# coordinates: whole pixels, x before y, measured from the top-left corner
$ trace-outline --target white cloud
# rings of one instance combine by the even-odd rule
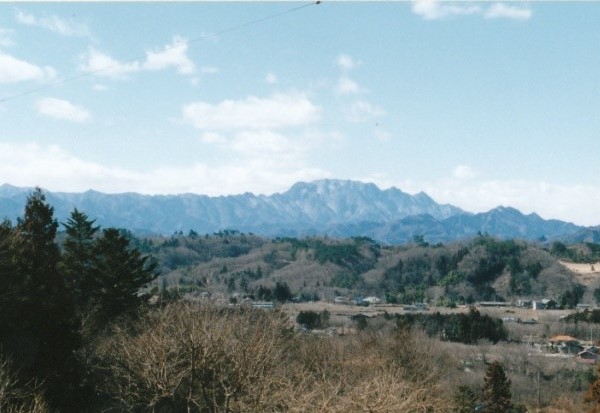
[[[350,56],[345,54],[340,54],[336,61],[337,65],[342,69],[342,73],[337,83],[336,88],[336,92],[340,94],[356,94],[362,92],[362,88],[352,79],[348,76],[348,72],[355,67],[361,63],[357,61]]]
[[[338,82],[337,89],[338,93],[343,94],[355,94],[360,92],[361,90],[358,84],[347,76],[341,76]]]
[[[530,9],[523,8],[505,4],[501,3],[495,3],[484,13],[484,17],[491,19],[500,18],[506,18],[518,20],[527,20],[531,18],[532,12]]]
[[[294,145],[290,139],[280,134],[269,131],[253,131],[251,132],[241,132],[234,137],[231,143],[231,148],[247,157],[260,158],[265,157],[276,156],[280,158],[286,156],[296,157],[301,147]]]
[[[345,70],[349,70],[354,68],[360,63],[356,61],[350,56],[345,54],[340,54],[342,55],[339,55],[336,61],[339,67]]]
[[[598,205],[600,205],[600,185],[570,185],[528,180],[510,180],[486,179],[479,177],[473,172],[473,176],[445,178],[427,182],[405,181],[395,184],[398,188],[413,193],[424,191],[440,203],[449,203],[471,212],[484,212],[499,206],[510,206],[518,209],[525,214],[535,212],[545,219],[557,219],[573,222],[579,225],[600,225],[600,220],[598,216]],[[463,173],[470,173],[470,169],[461,169]]]
[[[227,142],[227,138],[222,135],[212,132],[207,132],[202,134],[200,138],[202,142],[209,144],[222,144]]]
[[[21,186],[38,186],[55,191],[82,191],[93,189],[109,193],[132,191],[148,194],[182,193],[187,192],[211,195],[239,194],[248,191],[255,193],[269,193],[286,190],[295,182],[331,177],[330,173],[322,169],[308,167],[301,162],[266,158],[242,160],[229,163],[222,163],[215,167],[200,163],[188,166],[176,167],[161,167],[143,172],[134,171],[112,167],[80,159],[56,146],[39,145],[34,143],[24,144],[0,143],[0,182]]]
[[[94,84],[93,87],[94,90],[97,91],[103,91],[107,90],[107,86],[100,84]]]
[[[122,169],[106,167],[96,163],[84,161],[73,156],[56,146],[52,145],[39,145],[35,143],[20,144],[0,143],[0,181],[19,186],[32,186],[39,185],[50,190],[81,191],[96,187],[101,190],[109,190],[111,180],[113,192],[124,191],[131,183],[136,181],[136,174]]]
[[[453,170],[453,174],[452,172],[453,177],[460,180],[464,180],[471,179],[477,176],[477,173],[470,167],[466,165],[459,165]]]
[[[140,69],[140,65],[137,61],[126,63],[122,63],[103,53],[92,48],[81,58],[86,61],[79,67],[82,71],[95,74],[95,75],[115,79],[121,79],[126,78],[128,74],[138,72]]]
[[[174,36],[172,43],[165,46],[160,51],[147,51],[145,59],[141,62],[137,60],[126,62],[121,62],[104,53],[92,48],[85,54],[80,57],[84,61],[80,66],[81,71],[92,73],[98,76],[106,77],[114,79],[124,79],[130,74],[142,71],[157,71],[167,69],[172,67],[176,69],[177,73],[184,75],[193,75],[196,71],[196,67],[194,63],[187,55],[188,45],[185,38]],[[204,67],[200,69],[202,73],[217,73],[219,68],[211,67]],[[198,84],[198,78],[193,78],[192,84]]]
[[[32,80],[40,82],[47,82],[53,80],[56,76],[56,71],[50,66],[41,67],[25,61],[16,58],[10,55],[0,52],[0,83],[12,83]]]
[[[386,114],[385,110],[364,100],[360,100],[353,102],[348,111],[347,116],[348,120],[355,122],[364,122],[369,120],[374,117],[378,117],[382,116]]]
[[[0,27],[0,46],[7,47],[14,45],[14,43],[12,40],[13,30]]]
[[[41,27],[65,36],[90,36],[90,31],[85,25],[74,22],[70,22],[53,15],[51,16],[37,17],[31,14],[26,13],[20,10],[17,10],[15,16],[17,21],[22,24]]]
[[[187,104],[183,108],[183,119],[200,129],[211,130],[237,130],[241,129],[258,130],[266,130],[305,125],[314,122],[319,118],[320,108],[316,106],[303,94],[297,93],[283,94],[279,93],[266,98],[261,98],[250,96],[243,100],[225,100],[217,104],[212,104],[200,101]]]
[[[85,109],[75,105],[65,100],[53,98],[43,98],[36,101],[36,108],[40,114],[57,119],[66,120],[78,123],[82,123],[91,120],[91,114]]]
[[[440,20],[452,17],[475,15],[482,16],[489,19],[498,18],[507,18],[521,20],[525,20],[530,18],[532,14],[530,9],[505,5],[501,3],[496,3],[485,9],[481,5],[462,2],[458,2],[434,0],[416,0],[412,2],[412,11],[426,20]]]
[[[276,84],[278,83],[278,79],[276,75],[272,73],[268,73],[266,76],[265,81],[266,83],[271,84]]]
[[[213,196],[249,192],[257,194],[268,194],[289,189],[292,184],[299,181],[309,181],[317,179],[331,177],[330,173],[318,168],[313,168],[300,164],[291,165],[277,160],[261,159],[253,159],[211,167],[204,164],[198,164],[188,167],[177,167],[162,168],[152,171],[140,177],[137,192],[153,194],[160,193],[180,193],[189,192],[209,195]]]
[[[459,4],[456,2],[442,2],[438,0],[417,0],[412,3],[412,11],[426,20],[438,20],[453,16],[461,16],[481,13],[481,7],[476,5],[468,4]]]
[[[187,75],[195,73],[195,64],[191,61],[187,55],[188,45],[187,40],[178,36],[174,36],[172,44],[165,46],[163,50],[156,52],[147,52],[145,61],[143,64],[143,68],[147,70],[162,70],[169,67],[175,67],[178,73]]]

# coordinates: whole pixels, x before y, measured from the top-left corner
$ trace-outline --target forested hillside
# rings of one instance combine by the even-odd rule
[[[231,230],[210,235],[186,234],[178,233],[170,237],[148,238],[136,241],[144,252],[152,254],[161,264],[161,286],[184,293],[204,291],[244,295],[265,299],[274,298],[267,291],[280,291],[282,286],[290,293],[286,299],[332,299],[339,295],[351,297],[374,295],[389,303],[425,302],[449,306],[480,301],[515,301],[519,299],[534,299],[549,298],[566,307],[571,307],[580,302],[595,303],[596,290],[600,285],[600,279],[582,285],[579,278],[562,265],[558,260],[569,260],[573,262],[594,262],[598,260],[598,244],[587,243],[568,246],[560,242],[544,245],[517,240],[501,240],[482,234],[467,242],[430,245],[417,235],[410,244],[402,246],[383,245],[365,237],[337,240],[325,238],[284,238],[268,239]]]

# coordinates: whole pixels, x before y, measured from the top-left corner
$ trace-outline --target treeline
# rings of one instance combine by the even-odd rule
[[[502,320],[485,315],[481,315],[476,309],[472,309],[466,314],[462,313],[454,314],[441,314],[437,312],[433,314],[396,314],[395,317],[399,326],[406,327],[417,327],[425,332],[431,337],[437,337],[444,340],[469,344],[475,344],[481,340],[485,339],[494,343],[507,340],[508,334],[503,324]]]
[[[591,264],[600,261],[600,244],[588,242],[572,246],[569,246],[561,242],[553,242],[550,247],[550,251],[555,257],[577,263],[589,263]]]
[[[201,236],[191,230],[186,236],[180,231],[168,237],[153,237],[135,241],[139,249],[154,256],[164,270],[171,270],[207,262],[214,259],[239,257],[249,253],[253,248],[257,248],[268,241],[251,234],[246,234],[231,230],[227,230]]]
[[[597,309],[591,310],[586,309],[583,311],[570,314],[564,318],[564,321],[569,322],[577,323],[581,322],[592,323],[600,323],[600,310]]]
[[[68,221],[62,224],[65,230],[65,241],[60,246],[57,240],[58,223],[53,217],[53,208],[47,203],[41,190],[36,189],[27,199],[23,216],[13,226],[8,220],[0,223],[0,357],[7,368],[19,373],[12,382],[27,383],[40,392],[51,408],[66,412],[84,411],[93,392],[82,380],[86,369],[77,355],[79,351],[103,333],[109,323],[121,317],[134,316],[143,300],[138,289],[156,277],[155,268],[156,264],[130,245],[129,239],[116,228],[101,229],[83,213],[75,209]],[[16,405],[20,403],[17,391],[14,396]]]

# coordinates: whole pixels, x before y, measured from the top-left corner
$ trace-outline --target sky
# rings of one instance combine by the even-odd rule
[[[250,192],[267,195],[287,190],[294,182],[330,178],[373,182],[383,189],[393,186],[411,194],[424,191],[440,203],[450,203],[471,212],[481,212],[502,205],[582,225],[600,225],[600,8],[596,2],[480,2],[421,0],[410,2],[131,2],[0,3],[0,185],[37,186],[54,191],[78,192],[92,189],[107,193],[136,192],[147,194],[199,193],[214,196]]]

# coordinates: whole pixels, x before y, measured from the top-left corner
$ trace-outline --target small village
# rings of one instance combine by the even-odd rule
[[[525,345],[529,357],[572,358],[581,363],[595,365],[600,359],[600,330],[596,339],[589,334],[586,338],[578,337],[561,332],[549,335],[539,333],[541,327],[550,323],[558,330],[562,324],[567,331],[573,328],[563,321],[570,314],[594,309],[590,304],[578,304],[574,310],[561,310],[555,300],[546,298],[534,300],[517,300],[516,302],[484,301],[452,308],[430,306],[426,303],[418,303],[399,305],[384,304],[382,299],[375,296],[355,297],[336,296],[331,300],[316,301],[303,303],[296,300],[284,304],[273,301],[257,301],[237,293],[230,294],[222,293],[197,292],[184,294],[183,299],[189,302],[204,302],[222,306],[241,306],[269,310],[278,308],[290,315],[290,319],[298,333],[330,336],[337,335],[341,336],[357,334],[357,324],[384,314],[462,313],[474,309],[500,318],[509,332],[513,326],[530,330],[519,338],[511,338],[512,343]],[[296,322],[297,315],[302,311],[327,312],[328,326],[310,329]],[[154,296],[150,302],[156,303],[160,297]]]

